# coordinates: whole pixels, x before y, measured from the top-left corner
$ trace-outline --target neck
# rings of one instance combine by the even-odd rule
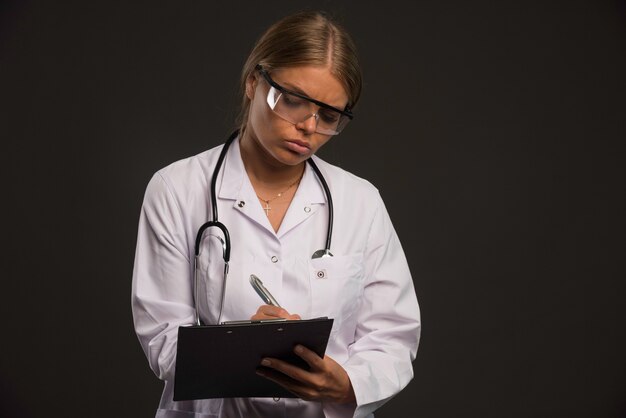
[[[270,189],[287,187],[300,178],[303,174],[306,162],[300,163],[294,166],[283,164],[277,161],[262,148],[254,138],[250,137],[248,132],[245,132],[239,142],[241,157],[246,171],[254,187],[259,186]]]

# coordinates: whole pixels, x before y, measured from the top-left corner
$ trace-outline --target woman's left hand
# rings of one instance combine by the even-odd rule
[[[281,360],[270,358],[264,358],[261,363],[264,369],[258,369],[257,373],[277,383],[304,400],[317,401],[327,401],[341,403],[355,402],[355,395],[349,378],[345,370],[329,356],[320,357],[314,352],[298,344],[293,351],[309,364],[310,370],[308,371]]]

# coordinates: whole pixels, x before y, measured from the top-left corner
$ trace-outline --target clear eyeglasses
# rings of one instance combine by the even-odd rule
[[[314,117],[316,124],[315,132],[326,135],[336,135],[340,133],[349,121],[353,119],[353,115],[348,106],[343,110],[339,109],[296,92],[291,91],[281,86],[272,79],[267,72],[260,64],[255,67],[268,83],[270,87],[267,98],[267,102],[270,108],[281,118],[291,123],[296,124],[303,122],[312,117]]]

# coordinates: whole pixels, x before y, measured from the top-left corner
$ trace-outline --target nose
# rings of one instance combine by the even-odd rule
[[[302,121],[296,124],[296,128],[302,130],[308,134],[312,134],[315,132],[317,125],[317,121],[319,116],[315,113],[312,113],[312,114]]]

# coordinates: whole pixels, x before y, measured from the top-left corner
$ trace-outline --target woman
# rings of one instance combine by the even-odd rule
[[[276,22],[257,42],[242,71],[243,100],[240,130],[227,150],[216,180],[215,202],[211,199],[210,184],[222,146],[175,163],[157,172],[147,187],[140,220],[133,283],[133,312],[136,331],[151,367],[165,385],[157,417],[352,417],[365,417],[403,388],[413,376],[411,364],[416,354],[420,328],[419,311],[405,256],[377,190],[371,184],[315,157],[314,153],[345,126],[360,95],[361,75],[353,44],[347,33],[323,14],[305,11]],[[310,365],[310,372],[275,359],[263,359],[264,375],[299,396],[291,399],[252,398],[220,399],[174,402],[172,398],[177,328],[195,322],[196,312],[203,323],[213,324],[228,320],[280,318],[295,319],[327,316],[335,319],[324,359],[300,345],[294,351]],[[201,239],[202,250],[198,259],[197,294],[194,301],[194,250],[197,229],[212,217],[211,205],[216,204],[220,221],[228,227],[232,244],[227,280],[221,250],[222,232],[214,227]],[[321,186],[324,177],[334,201],[332,257],[311,258],[326,240],[329,203]],[[260,277],[283,307],[263,305],[248,282],[251,273]],[[322,176],[316,175],[310,157]]]

